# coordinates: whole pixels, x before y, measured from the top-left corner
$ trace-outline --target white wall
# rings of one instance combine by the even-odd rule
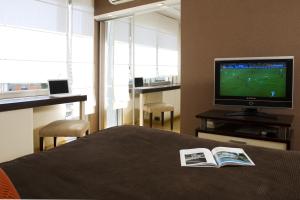
[[[32,117],[33,113],[32,109],[23,109],[21,110],[10,111],[4,112],[0,112],[0,163],[14,159],[18,157],[30,154],[34,152],[33,143],[33,136],[32,132],[33,126],[33,119]]]
[[[27,155],[39,150],[39,129],[51,122],[56,120],[65,119],[66,107],[64,103],[60,105],[46,106],[41,107],[18,110],[4,112],[0,112],[0,162],[5,162],[22,156]],[[53,147],[53,138],[46,138],[44,142],[45,146]],[[58,143],[67,139],[65,138],[59,138]],[[73,105],[78,107],[78,104]]]

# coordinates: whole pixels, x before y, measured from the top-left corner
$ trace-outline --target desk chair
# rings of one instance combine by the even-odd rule
[[[149,119],[150,121],[149,123],[151,128],[152,128],[153,114],[153,112],[160,112],[161,114],[161,123],[163,127],[164,125],[164,112],[170,112],[170,118],[171,130],[173,130],[174,112],[174,106],[170,104],[164,103],[147,103],[149,104],[144,104],[144,106],[143,111],[149,113],[150,115]],[[144,117],[143,118],[144,120]]]
[[[89,122],[84,120],[59,120],[50,123],[44,127],[39,131],[40,141],[40,151],[43,151],[43,145],[44,137],[53,137],[54,139],[54,147],[56,147],[57,139],[57,137],[77,137],[77,139],[84,136],[89,134]]]

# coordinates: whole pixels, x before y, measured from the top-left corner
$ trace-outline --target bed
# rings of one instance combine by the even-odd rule
[[[206,200],[213,199],[273,199],[300,199],[300,152],[274,150],[247,146],[241,146],[255,163],[255,167],[194,168],[180,167],[179,150],[185,148],[192,148],[203,147],[211,149],[217,146],[236,146],[231,144],[205,140],[182,134],[181,135],[170,132],[134,126],[122,126],[107,129],[45,152],[34,154],[1,164],[0,167],[13,185],[21,198],[42,198],[55,199],[59,198],[78,199],[103,199],[108,200],[112,199],[133,200],[167,199],[174,200],[178,199],[197,200],[202,199]]]

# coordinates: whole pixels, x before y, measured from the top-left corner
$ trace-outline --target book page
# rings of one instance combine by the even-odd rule
[[[197,148],[193,149],[186,149],[180,150],[180,154],[181,166],[194,167],[216,167],[217,165],[217,164],[212,154],[209,149],[203,148]]]
[[[220,147],[217,147],[212,150],[212,153],[216,160],[219,166],[232,165],[239,165],[254,166],[255,164],[245,152],[243,149],[239,148]]]

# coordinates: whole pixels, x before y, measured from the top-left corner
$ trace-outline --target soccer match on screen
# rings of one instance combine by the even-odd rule
[[[220,71],[220,92],[221,96],[237,96],[260,97],[284,97],[286,92],[286,74],[287,66],[283,63],[266,63],[262,64],[254,63],[256,64],[246,63],[231,63],[229,64],[222,64]]]

